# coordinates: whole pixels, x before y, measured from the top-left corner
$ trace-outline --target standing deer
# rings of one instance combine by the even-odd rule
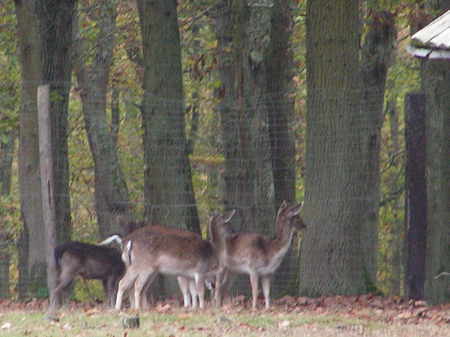
[[[127,263],[127,269],[124,277],[120,280],[119,285],[116,303],[116,309],[120,311],[122,304],[122,299],[124,292],[134,286],[135,304],[136,309],[140,310],[140,299],[142,292],[146,285],[151,285],[158,273],[168,275],[181,276],[195,281],[196,292],[198,295],[200,308],[204,308],[204,299],[205,287],[204,283],[207,278],[214,275],[218,267],[218,261],[213,245],[208,241],[193,237],[189,238],[176,235],[159,234],[146,232],[137,238],[128,241],[123,249],[122,258]]]
[[[71,284],[76,276],[80,276],[86,279],[98,279],[102,281],[109,305],[113,306],[115,301],[115,296],[117,289],[118,283],[125,271],[125,267],[120,254],[117,249],[89,244],[80,242],[72,241],[60,245],[56,247],[54,252],[58,274],[58,284],[54,290],[54,297],[59,298],[60,294]],[[52,306],[56,305],[53,302]]]
[[[209,226],[212,240],[216,248],[220,265],[219,270],[217,274],[215,300],[217,305],[221,305],[222,289],[225,283],[224,276],[228,273],[244,273],[249,275],[252,291],[252,308],[256,309],[259,290],[259,279],[261,279],[262,286],[265,299],[265,307],[270,308],[270,296],[271,278],[281,263],[291,244],[294,230],[300,230],[306,227],[299,214],[303,204],[289,206],[284,201],[277,212],[276,223],[276,237],[271,239],[256,233],[234,233],[231,229],[229,223],[235,212],[234,210],[225,215],[216,215],[211,218]]]
[[[124,238],[122,238],[118,235],[114,235],[102,241],[99,245],[107,245],[114,241],[115,241],[120,245],[121,249],[130,241],[141,237],[145,237],[148,233],[158,234],[175,235],[187,238],[193,238],[202,239],[199,234],[189,231],[177,228],[158,225],[146,225],[135,230]],[[183,296],[184,307],[191,307],[196,308],[198,304],[198,295],[196,292],[195,282],[182,276],[178,276],[177,281]],[[149,306],[146,300],[146,296],[142,296],[143,303],[140,304],[145,308]],[[146,294],[150,285],[149,284],[143,289],[143,294]],[[124,263],[128,266],[130,261],[124,260]]]

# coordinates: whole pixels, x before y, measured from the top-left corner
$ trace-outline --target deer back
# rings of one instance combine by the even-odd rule
[[[143,267],[155,269],[168,273],[181,274],[187,270],[205,272],[212,270],[217,267],[217,260],[214,248],[211,243],[196,236],[189,237],[185,237],[177,235],[165,234],[150,232],[144,232],[137,238],[130,240],[131,244],[131,252],[130,256],[131,264],[138,264]]]
[[[64,269],[69,269],[76,270],[78,274],[89,279],[104,279],[113,274],[120,275],[124,273],[125,267],[121,259],[120,253],[116,249],[108,247],[94,245],[75,241],[71,241],[63,244],[56,247],[54,251],[57,268],[61,270]]]

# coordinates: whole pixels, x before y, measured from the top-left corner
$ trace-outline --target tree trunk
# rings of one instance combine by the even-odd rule
[[[338,294],[358,294],[366,291],[363,251],[361,244],[362,221],[366,204],[366,185],[368,181],[368,149],[363,146],[369,129],[368,120],[361,111],[361,87],[359,57],[360,28],[359,1],[335,1],[318,0],[307,2],[307,83],[308,89],[307,106],[305,198],[304,218],[307,226],[302,244],[300,272],[300,294],[314,296]]]
[[[450,300],[450,288],[448,284],[448,279],[442,277],[437,279],[434,277],[442,272],[450,272],[450,247],[449,243],[450,233],[449,221],[450,217],[450,166],[448,158],[450,151],[450,109],[450,60],[433,60],[425,59],[422,64],[422,87],[426,97],[426,137],[427,141],[426,150],[427,206],[427,249],[425,279],[425,299],[434,304],[445,303]],[[430,12],[434,11],[434,17],[450,9],[450,0],[427,0],[426,5]]]
[[[450,227],[448,222],[450,218],[450,168],[448,155],[450,151],[450,113],[449,109],[450,103],[450,65],[448,60],[425,60],[423,72],[423,85],[426,96],[426,120],[427,158],[426,162],[427,194],[427,247],[425,285],[425,299],[435,304],[448,302],[450,298],[450,289],[448,285],[448,279],[443,278],[435,279],[436,274],[450,271],[450,249],[449,245]]]
[[[394,198],[390,203],[384,206],[388,208],[387,212],[392,212],[393,216],[393,220],[389,228],[390,239],[387,251],[383,253],[390,257],[385,263],[388,264],[388,283],[389,295],[394,296],[401,296],[404,264],[403,262],[404,248],[404,221],[400,214],[403,214],[404,204],[401,199],[399,191],[403,191],[398,182],[398,170],[403,170],[403,166],[399,156],[401,152],[400,148],[399,129],[399,113],[396,107],[396,96],[386,102],[386,113],[389,119],[391,147],[388,152],[388,156],[393,170],[389,170],[389,174],[384,183],[388,188],[386,193],[390,198]]]
[[[295,186],[296,182],[295,161],[295,149],[294,138],[292,134],[292,124],[294,117],[294,101],[291,95],[294,89],[292,80],[293,72],[293,55],[290,40],[292,33],[293,19],[289,2],[285,1],[275,0],[272,12],[270,41],[269,48],[265,62],[267,69],[266,77],[268,116],[274,191],[274,207],[276,211],[283,201],[295,202]],[[288,294],[293,295],[298,292],[298,254],[291,247],[277,272],[278,277],[273,280],[273,296],[277,297]]]
[[[79,86],[80,87],[84,118],[91,152],[94,159],[95,175],[95,205],[100,237],[105,237],[114,233],[127,234],[127,228],[122,228],[121,225],[126,225],[132,218],[129,202],[128,189],[120,165],[117,149],[117,144],[108,123],[106,111],[109,76],[112,63],[113,52],[115,39],[116,1],[101,1],[99,5],[99,11],[93,13],[91,17],[98,13],[96,19],[98,31],[92,65],[87,65],[87,49],[84,41],[80,40],[77,44],[77,64],[75,68]]]
[[[27,297],[30,289],[30,295],[35,296],[46,288],[45,274],[46,252],[42,245],[45,240],[45,232],[42,214],[41,187],[39,165],[38,131],[37,112],[37,86],[41,77],[40,65],[41,59],[41,47],[38,29],[38,20],[36,16],[36,1],[23,1],[15,0],[15,7],[18,25],[17,30],[20,54],[22,87],[21,94],[21,107],[19,113],[19,183],[21,210],[24,227],[19,243],[19,283],[19,298]]]
[[[72,45],[72,25],[76,0],[39,0],[37,9],[39,33],[42,46],[41,53],[41,66],[42,82],[50,85],[50,111],[52,134],[52,148],[55,179],[54,190],[57,231],[57,242],[67,241],[71,233],[71,218],[69,184],[69,170],[67,137],[68,121],[68,106],[72,67],[71,57]]]
[[[269,233],[273,233],[274,213],[272,164],[270,152],[269,121],[267,94],[267,71],[266,58],[270,48],[272,7],[265,2],[248,4],[244,1],[223,1],[216,19],[216,32],[218,40],[218,50],[219,74],[222,84],[222,98],[218,108],[220,113],[225,160],[224,185],[224,205],[226,209],[238,209],[238,213],[234,221],[249,230]]]
[[[144,134],[144,160],[145,164],[144,183],[145,217],[150,222],[180,226],[200,233],[200,228],[193,189],[185,132],[184,105],[181,60],[181,51],[176,4],[174,0],[165,1],[161,0],[156,1],[138,0],[138,7],[143,41],[144,63],[144,96],[142,106],[142,115]]]
[[[185,131],[184,103],[181,58],[181,50],[176,3],[176,0],[138,0],[138,7],[143,44],[144,64],[144,79],[143,83],[144,95],[142,106],[142,120],[144,132],[144,185],[145,219],[150,223],[157,223],[181,227],[195,232],[201,233],[192,181]],[[162,283],[158,283],[164,288],[158,292],[169,294],[175,292],[177,287],[175,283],[171,280],[164,278]]]
[[[7,130],[4,134],[3,138],[0,142],[0,197],[7,196],[10,194],[11,188],[12,166],[15,144],[17,133],[12,130]],[[0,228],[0,298],[9,298],[10,275],[9,272],[11,256],[10,253],[11,240],[8,228]]]
[[[40,186],[37,111],[37,85],[43,82],[50,84],[50,92],[51,102],[50,106],[52,139],[56,145],[51,149],[54,157],[56,222],[58,226],[57,241],[67,240],[70,234],[70,202],[68,186],[67,129],[67,112],[71,73],[70,53],[71,49],[72,19],[75,0],[55,1],[36,0],[32,1],[21,1],[15,0],[18,25],[18,35],[20,47],[22,79],[22,105],[20,113],[19,178],[21,197],[21,207],[26,234],[21,237],[30,239],[20,254],[28,255],[21,258],[26,264],[26,272],[21,275],[29,279],[22,280],[22,285],[27,284],[29,292],[34,296],[43,296],[47,295],[46,272],[46,260],[45,233],[42,215],[42,206]]]
[[[380,194],[380,164],[381,130],[383,123],[383,109],[386,79],[388,69],[392,61],[396,38],[395,18],[393,14],[385,11],[371,11],[362,50],[362,79],[364,88],[363,101],[364,112],[369,120],[369,130],[364,139],[364,146],[368,148],[369,163],[368,164],[367,201],[366,213],[364,215],[361,237],[362,247],[364,251],[364,264],[368,286],[374,290],[376,281],[377,267],[376,261]]]

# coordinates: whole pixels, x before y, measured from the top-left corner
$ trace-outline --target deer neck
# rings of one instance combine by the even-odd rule
[[[275,238],[271,241],[272,250],[275,255],[281,251],[285,252],[286,253],[292,241],[293,234],[294,230],[292,227],[287,225],[283,223],[277,222],[276,225],[276,234]]]

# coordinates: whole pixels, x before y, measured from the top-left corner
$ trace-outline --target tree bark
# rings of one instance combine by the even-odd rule
[[[273,233],[274,214],[272,161],[270,153],[269,122],[267,95],[267,66],[265,62],[270,45],[271,29],[271,1],[263,3],[243,1],[221,1],[216,18],[216,33],[218,41],[218,52],[219,74],[222,85],[221,90],[221,99],[218,109],[220,114],[225,162],[224,181],[224,209],[237,209],[238,211],[233,221],[248,230],[266,233]]]
[[[98,5],[98,12],[94,12],[90,17],[95,17],[99,31],[95,43],[95,53],[92,64],[88,64],[86,42],[81,37],[76,45],[77,51],[77,63],[75,68],[78,82],[80,89],[85,123],[91,152],[94,160],[95,180],[95,205],[100,237],[105,237],[114,233],[127,234],[127,228],[123,227],[132,220],[132,212],[129,201],[128,190],[120,165],[117,149],[117,136],[109,126],[106,113],[109,76],[112,63],[114,44],[115,44],[116,1],[101,1]]]
[[[426,162],[427,196],[427,247],[425,285],[425,299],[435,304],[447,302],[450,298],[450,290],[448,286],[448,281],[444,278],[435,279],[436,274],[450,271],[450,249],[449,245],[450,229],[448,221],[450,217],[450,210],[448,206],[450,202],[450,168],[448,157],[450,150],[450,109],[450,66],[448,60],[427,60],[424,65],[423,74],[423,85],[426,97],[426,120],[427,158]]]
[[[427,210],[427,249],[425,279],[425,299],[434,304],[445,303],[450,300],[450,289],[448,285],[448,278],[435,278],[440,272],[450,272],[450,247],[449,243],[450,231],[449,221],[450,217],[450,166],[448,158],[450,151],[450,99],[450,60],[432,60],[426,59],[422,64],[422,87],[426,97],[426,137],[427,141],[426,150]],[[427,0],[426,5],[429,12],[434,12],[433,18],[450,8],[450,0]]]
[[[41,83],[49,83],[51,101],[50,106],[52,138],[57,145],[53,146],[55,181],[55,202],[57,230],[57,241],[67,240],[70,234],[70,200],[68,186],[67,131],[67,114],[71,72],[70,53],[71,49],[72,19],[75,0],[55,1],[36,0],[32,1],[23,1],[15,0],[18,25],[18,34],[20,47],[22,79],[22,105],[20,113],[19,180],[21,199],[21,207],[26,233],[21,237],[30,239],[26,244],[22,241],[23,247],[21,260],[26,262],[21,275],[28,279],[22,280],[21,285],[27,284],[30,293],[34,296],[43,296],[47,295],[46,274],[46,260],[45,233],[42,212],[42,204],[40,186],[37,111],[37,85]]]
[[[19,181],[21,212],[24,228],[19,243],[19,292],[19,298],[28,297],[28,286],[32,295],[36,295],[40,289],[46,289],[45,277],[46,271],[45,267],[46,255],[42,245],[45,240],[45,233],[42,213],[41,188],[39,165],[37,106],[37,86],[41,77],[40,65],[41,59],[41,48],[38,27],[38,20],[36,16],[36,1],[23,1],[15,0],[15,8],[18,25],[17,30],[20,54],[22,88],[21,89],[21,107],[19,113]]]
[[[301,248],[300,283],[300,294],[314,296],[338,294],[357,294],[366,292],[363,252],[360,241],[362,229],[362,221],[366,204],[366,184],[368,180],[368,149],[363,146],[369,128],[367,119],[361,111],[362,97],[359,58],[360,26],[359,1],[335,1],[317,0],[307,2],[307,109],[305,199],[304,218],[307,226]]]
[[[55,183],[55,206],[57,229],[57,242],[67,241],[71,233],[71,217],[69,183],[68,145],[67,140],[69,91],[70,91],[72,66],[71,58],[72,46],[72,25],[76,0],[38,0],[37,13],[40,41],[42,45],[41,54],[41,78],[42,82],[50,85],[50,107],[52,147]]]
[[[369,120],[369,130],[364,139],[368,151],[369,161],[368,165],[367,200],[366,212],[364,216],[361,237],[362,247],[364,251],[364,265],[368,287],[375,290],[377,267],[376,261],[380,196],[380,165],[381,131],[383,123],[383,109],[387,72],[392,61],[397,32],[396,32],[394,15],[388,12],[371,10],[368,19],[367,31],[362,48],[362,79],[364,88],[363,101],[364,112]]]
[[[274,0],[271,16],[271,23],[270,42],[265,63],[267,69],[266,82],[269,131],[274,193],[274,209],[277,210],[283,201],[294,202],[296,198],[295,193],[296,178],[295,165],[295,145],[292,130],[292,123],[294,119],[294,101],[291,94],[294,90],[292,78],[293,74],[293,56],[290,39],[292,35],[293,21],[291,10],[291,4],[287,1]],[[293,250],[291,246],[277,272],[278,277],[273,280],[273,296],[277,297],[288,294],[295,295],[298,290],[298,275],[299,271],[298,252]]]
[[[175,225],[200,233],[200,228],[192,182],[191,172],[185,132],[184,105],[181,59],[181,49],[176,4],[175,0],[159,0],[155,1],[139,0],[138,5],[140,23],[143,41],[144,65],[144,96],[142,104],[142,120],[144,132],[144,160],[145,164],[144,181],[145,219],[152,223],[157,223]]]
[[[7,130],[4,134],[3,138],[0,142],[0,197],[7,197],[11,192],[12,165],[14,153],[15,143],[18,134],[12,130]],[[10,252],[11,240],[8,228],[0,228],[0,298],[9,298],[10,275],[9,272],[11,256]]]

